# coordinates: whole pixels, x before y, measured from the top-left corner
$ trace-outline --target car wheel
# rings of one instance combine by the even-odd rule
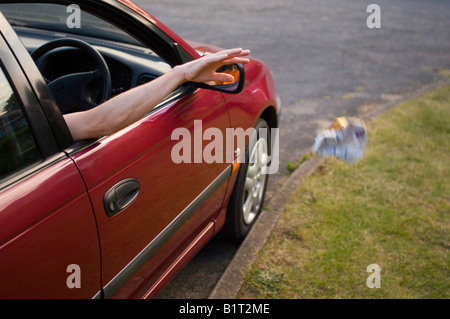
[[[241,242],[245,237],[256,220],[263,207],[268,179],[267,170],[270,153],[270,131],[267,122],[260,118],[255,126],[254,134],[250,141],[245,153],[245,161],[241,163],[233,191],[230,197],[224,229],[225,236],[230,240],[234,242]]]

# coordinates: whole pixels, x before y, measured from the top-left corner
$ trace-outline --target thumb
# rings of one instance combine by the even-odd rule
[[[220,82],[234,82],[234,78],[231,74],[221,73],[215,73],[214,80]]]

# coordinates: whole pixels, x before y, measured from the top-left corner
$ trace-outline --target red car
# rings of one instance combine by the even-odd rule
[[[221,228],[232,240],[242,240],[254,222],[262,206],[268,175],[263,171],[264,162],[248,160],[253,157],[268,157],[272,146],[267,136],[257,135],[257,143],[234,149],[234,160],[221,162],[189,161],[179,163],[173,160],[173,150],[180,141],[171,137],[178,127],[195,135],[200,122],[202,133],[211,128],[226,135],[229,128],[277,128],[280,109],[271,72],[263,62],[253,59],[244,67],[234,65],[236,83],[202,84],[187,83],[179,87],[144,118],[114,134],[94,140],[73,141],[62,114],[89,109],[117,94],[154,79],[176,66],[219,49],[211,46],[185,41],[149,14],[127,0],[44,1],[0,1],[0,149],[0,298],[152,298]],[[205,136],[200,149],[210,143]],[[239,152],[246,156],[239,166]]]

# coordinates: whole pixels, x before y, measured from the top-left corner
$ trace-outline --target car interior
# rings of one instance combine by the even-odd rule
[[[150,81],[169,71],[172,67],[151,50],[140,43],[133,37],[104,20],[86,12],[80,10],[79,27],[70,27],[70,19],[78,18],[66,6],[57,4],[21,3],[1,3],[0,10],[13,28],[30,54],[35,60],[37,66],[53,94],[63,114],[89,109],[113,96]],[[76,75],[100,69],[99,62],[88,48],[86,49],[65,42],[49,47],[37,59],[34,53],[39,49],[53,41],[62,39],[67,39],[86,43],[98,51],[106,64],[109,74],[88,74],[77,80]],[[83,103],[72,105],[74,100],[78,101],[73,91],[82,96]],[[110,80],[110,88],[105,92],[105,80]]]

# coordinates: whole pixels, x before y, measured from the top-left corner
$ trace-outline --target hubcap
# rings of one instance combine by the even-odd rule
[[[245,189],[243,209],[243,216],[245,224],[250,224],[254,220],[258,213],[262,204],[262,201],[265,189],[265,184],[267,176],[268,154],[268,150],[267,141],[261,137],[254,146],[249,157],[249,164],[247,170],[244,190]]]

